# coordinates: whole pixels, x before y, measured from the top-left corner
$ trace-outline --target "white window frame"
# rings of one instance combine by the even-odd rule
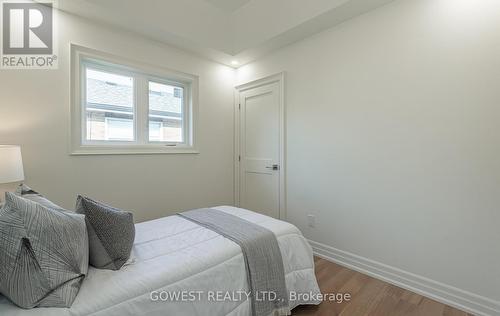
[[[182,123],[183,139],[183,143],[189,142],[190,135],[189,134],[189,124],[185,123],[190,121],[190,117],[191,115],[188,104],[190,103],[190,91],[191,87],[180,82],[176,82],[163,78],[156,78],[148,75],[145,79],[148,86],[150,81],[159,84],[164,84],[184,89],[183,90],[183,96]],[[164,143],[169,146],[171,146],[180,143],[174,142],[170,142],[149,141],[149,121],[148,119],[147,133],[147,141],[150,143]],[[149,110],[149,97],[148,99],[148,112]]]
[[[72,44],[71,49],[71,134],[71,155],[127,154],[198,154],[195,138],[197,126],[198,100],[198,77],[193,75],[170,70],[160,67],[136,62],[80,46]],[[86,113],[85,109],[86,95],[86,75],[85,71],[87,67],[101,71],[133,77],[134,81],[134,141],[90,141],[86,139]],[[149,91],[149,81],[183,88],[183,143],[171,142],[149,141],[149,94],[144,91]]]

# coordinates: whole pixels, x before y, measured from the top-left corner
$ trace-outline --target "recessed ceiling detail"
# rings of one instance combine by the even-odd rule
[[[153,0],[149,1],[125,0],[58,0],[59,8],[64,11],[96,21],[124,29],[150,39],[172,45],[224,64],[234,67],[241,66],[273,51],[338,24],[344,21],[386,4],[395,0],[230,0]],[[238,60],[238,66],[231,62]]]

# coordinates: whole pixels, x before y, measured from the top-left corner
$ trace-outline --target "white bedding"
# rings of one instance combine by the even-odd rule
[[[240,291],[248,291],[244,262],[241,250],[237,244],[209,230],[178,216],[171,216],[136,224],[136,238],[131,256],[131,263],[118,271],[101,270],[90,267],[86,278],[75,301],[70,309],[50,308],[40,308],[24,310],[17,307],[0,295],[0,315],[11,316],[45,315],[49,316],[82,315],[110,316],[137,315],[181,315],[246,316],[251,315],[250,303]],[[277,236],[284,263],[287,290],[299,293],[318,294],[319,290],[314,273],[314,266],[311,248],[298,229],[291,224],[243,209],[225,206],[215,208],[230,213],[260,225],[273,231]],[[164,295],[161,291],[173,293],[177,291],[198,291],[201,300],[183,302],[161,301],[151,301],[151,291]],[[232,295],[221,302],[214,302],[214,295],[225,294],[227,290]],[[301,304],[317,304],[317,301],[290,301],[291,308]]]

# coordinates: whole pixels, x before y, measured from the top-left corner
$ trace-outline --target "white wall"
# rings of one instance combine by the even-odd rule
[[[308,238],[493,300],[500,300],[500,2],[496,0],[400,0],[288,47],[252,64],[239,68],[237,81],[241,83],[286,70],[287,126],[287,187],[288,219],[302,230]],[[316,228],[307,227],[307,214],[316,214]]]
[[[233,111],[233,97],[234,69],[191,56],[182,51],[61,13],[59,33],[59,70],[0,70],[0,144],[20,144],[22,148],[27,183],[64,207],[73,208],[77,193],[85,194],[113,205],[134,211],[136,222],[159,217],[178,210],[232,203]],[[199,76],[199,131],[198,135],[200,154],[192,155],[69,156],[69,131],[70,87],[69,46],[70,42],[131,59],[192,74]]]

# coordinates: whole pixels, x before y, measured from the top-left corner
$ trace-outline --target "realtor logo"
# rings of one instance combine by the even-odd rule
[[[54,47],[54,15],[53,2],[38,2],[28,1],[4,0],[2,3],[2,53],[1,64],[2,68],[15,69],[49,69],[57,67],[57,58]]]

